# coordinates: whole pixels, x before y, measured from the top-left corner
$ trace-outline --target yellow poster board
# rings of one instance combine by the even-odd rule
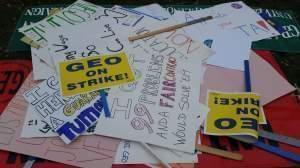
[[[262,108],[260,105],[260,97],[258,94],[249,92],[241,93],[226,93],[224,92],[208,91],[207,104],[210,109],[206,119],[205,130],[205,134],[216,135],[229,135],[250,136],[256,139],[258,138],[257,128],[260,122],[264,123],[265,119],[263,114]]]
[[[86,58],[76,60],[68,61],[64,61],[59,63],[59,74],[60,78],[61,92],[62,96],[71,96],[110,87],[127,83],[135,81],[134,75],[132,70],[128,62],[128,59],[124,52],[116,54],[110,55],[93,56]]]

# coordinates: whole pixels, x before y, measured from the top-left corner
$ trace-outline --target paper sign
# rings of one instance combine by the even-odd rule
[[[54,74],[55,74],[53,67],[51,67],[40,58],[39,55],[40,55],[42,50],[38,50],[32,47],[31,48],[31,54],[32,60],[33,72],[34,80],[40,80],[47,79]]]
[[[66,8],[65,8],[59,12],[48,17],[34,24],[33,24],[19,28],[19,31],[26,35],[26,36],[30,38],[43,47],[47,45],[47,39],[44,35],[48,33],[49,29],[51,29],[68,25],[73,25],[82,23],[87,21],[93,18],[97,11],[97,9],[103,9],[103,8],[88,2],[82,0],[78,0],[72,4]]]
[[[118,151],[115,158],[115,164],[141,164],[146,163],[155,164],[159,164],[159,161],[150,153],[142,146],[137,142],[128,141],[124,140],[126,141],[121,141],[120,145],[119,143]],[[197,154],[192,154],[169,149],[165,148],[158,147],[153,145],[150,145],[152,150],[154,150],[161,158],[163,160],[169,163],[194,163],[198,162]]]
[[[19,30],[39,43],[44,48],[39,48],[40,51],[47,54],[39,54],[41,59],[45,61],[48,65],[52,67],[53,65],[51,58],[48,53],[48,48],[45,48],[51,41],[51,39],[56,37],[54,33],[56,31],[68,32],[73,26],[75,30],[84,31],[78,34],[79,38],[75,41],[80,43],[84,43],[82,40],[87,39],[85,40],[91,41],[97,37],[101,38],[106,41],[103,45],[99,44],[102,47],[92,48],[95,47],[93,44],[80,45],[85,48],[77,53],[72,48],[68,48],[67,42],[68,38],[64,38],[63,34],[59,34],[57,43],[54,43],[56,48],[62,53],[66,54],[69,57],[74,57],[74,55],[85,57],[91,54],[100,54],[95,52],[100,50],[101,55],[104,54],[111,54],[104,51],[104,46],[108,45],[108,50],[110,49],[114,51],[119,47],[114,44],[118,44],[119,40],[114,38],[114,35],[108,23],[117,23],[121,24],[125,26],[131,26],[139,22],[139,21],[143,16],[139,14],[131,13],[130,14],[123,12],[117,11],[117,9],[108,9],[83,1],[79,0],[59,12],[53,15],[48,17],[41,21],[31,25],[22,27]],[[84,28],[76,28],[76,26],[81,25],[86,25],[87,21],[92,22],[96,22],[103,25],[101,27],[103,27],[105,32],[98,36],[91,31]],[[89,32],[92,36],[88,37],[86,36],[82,39],[81,36],[83,34],[87,35]],[[99,25],[94,27],[94,30],[97,30],[100,26]],[[106,23],[104,28],[103,26],[105,22]],[[101,28],[98,32],[102,30]]]
[[[271,39],[267,39],[263,41],[258,44],[254,43],[252,49],[263,49],[280,51],[285,52],[299,52],[299,48],[297,45],[299,42],[299,32],[300,28],[294,13],[289,10],[279,10],[269,9],[253,8],[256,12],[260,14],[263,12],[267,13],[271,18],[273,22],[273,20],[277,22],[281,25],[286,29],[285,33],[281,34],[281,37],[277,36]],[[161,11],[161,7],[156,4],[151,4],[149,5],[143,6],[136,8],[139,12],[145,13],[153,16],[162,20],[170,17],[170,15],[174,14],[174,11],[190,11],[201,10],[210,6],[204,5],[165,5],[163,6],[166,11]],[[22,16],[18,21],[16,28],[16,30],[21,27],[22,27],[24,23],[35,22],[40,20],[49,14],[49,11],[54,8],[59,8],[63,10],[64,4],[53,4],[51,5],[36,5],[31,7],[25,8]],[[20,42],[21,33],[15,31],[12,36],[9,43],[8,48],[9,51],[23,51],[29,49],[25,43]],[[128,6],[129,8],[135,6]],[[107,7],[109,6],[103,5]]]
[[[85,167],[90,168],[99,167],[99,165],[104,168],[110,168],[112,165],[119,141],[111,138],[99,136],[81,136],[73,143],[66,145],[62,142],[60,138],[36,138],[32,139],[20,138],[20,135],[25,116],[25,111],[28,106],[23,96],[24,92],[37,84],[33,82],[32,73],[26,80],[15,96],[4,111],[0,117],[0,149],[14,152],[54,161],[63,163],[79,167]]]
[[[54,137],[58,136],[58,135],[45,120],[41,120],[40,116],[37,115],[33,106],[29,105],[27,109],[27,110],[23,126],[21,134],[21,137],[25,138],[40,137]]]
[[[36,112],[33,106],[29,105],[27,110],[25,119],[21,135],[21,137],[27,138],[40,137],[54,137],[59,136],[46,121],[42,120],[40,116]],[[99,92],[98,91],[94,91],[86,94],[81,94],[68,99],[69,100],[64,100],[65,104],[63,108],[63,112],[66,116],[70,116],[74,114],[84,106],[90,103],[99,96]],[[89,127],[83,135],[90,135],[94,133],[94,130],[96,126],[96,124],[92,125],[94,126]]]
[[[59,68],[61,91],[63,96],[70,96],[88,92],[122,84],[134,81],[134,76],[125,54],[126,53],[118,53],[120,54],[109,55],[95,56],[78,60],[71,61],[67,61],[59,63]]]
[[[122,18],[128,16],[127,21],[130,20],[131,16],[135,17],[136,14],[129,14],[122,12],[117,12],[110,9],[105,9],[103,15],[98,14],[103,17],[98,17],[95,21],[91,21],[87,23],[78,25],[65,27],[63,28],[53,29],[50,34],[47,35],[49,45],[48,46],[50,54],[55,64],[62,61],[69,60],[73,60],[79,58],[83,58],[94,55],[113,54],[118,53],[124,51],[125,47],[128,46],[128,40],[121,40],[118,35],[120,29],[116,29],[114,25],[118,23],[125,27],[132,26],[127,24],[123,25],[126,21],[126,18]],[[84,34],[86,38],[82,38],[82,34]],[[135,25],[138,22],[134,20]]]
[[[104,23],[102,22],[95,21],[84,24],[74,26],[66,28],[56,29],[51,32],[49,39],[49,46],[48,46],[50,54],[53,59],[54,64],[58,64],[59,62],[69,60],[73,60],[79,58],[85,58],[91,56],[107,54],[112,54],[122,52],[126,46],[126,42],[120,40],[117,35],[117,30],[112,26],[114,25],[113,20],[111,20]],[[82,34],[85,34],[85,38],[82,38]]]
[[[241,1],[231,2],[218,5],[198,11],[182,12],[175,12],[173,16],[176,19],[181,20],[190,21],[202,17],[209,16],[207,15],[213,16],[213,19],[205,22],[185,27],[184,29],[188,32],[189,29],[198,29],[199,33],[205,35],[205,32],[210,30],[211,28],[216,29],[222,30],[231,29],[237,33],[246,37],[252,42],[279,35],[279,33],[256,13],[256,12]]]
[[[49,34],[51,38],[51,32],[55,29],[62,28],[70,26],[71,27],[78,24],[84,23],[89,20],[95,17],[97,12],[104,9],[104,8],[82,0],[78,0],[66,8],[52,15],[50,15],[38,22],[30,25],[19,28],[19,31],[26,35],[27,39],[31,40],[31,42],[40,46],[34,51],[39,58],[40,58],[53,69],[55,68],[52,60],[48,50],[45,46],[47,46],[49,42]]]
[[[280,35],[253,43],[252,48],[255,49],[260,49],[277,51],[286,52],[299,52],[300,48],[298,46],[300,38],[300,27],[298,23],[295,15],[293,11],[289,10],[264,9],[261,8],[252,8],[259,14],[265,14],[270,18],[273,23],[277,23],[284,28],[284,33],[279,32]],[[155,17],[163,19],[163,20],[171,17],[170,14],[174,14],[178,11],[194,11],[201,10],[201,8],[208,8],[204,5],[184,5],[164,6],[164,9],[157,4],[151,4],[149,5],[143,6],[135,8],[137,10],[144,13],[149,14]],[[165,9],[166,10],[160,10]]]
[[[208,94],[207,104],[210,109],[206,121],[205,130],[204,130],[206,134],[215,135],[246,135],[254,137],[253,143],[257,140],[258,136],[257,130],[258,128],[259,120],[260,112],[261,114],[260,96],[255,93],[227,93],[211,91]]]
[[[43,120],[56,132],[57,132],[64,142],[68,144],[85,131],[97,121],[100,116],[102,112],[103,106],[103,97],[99,96],[88,104],[80,107],[80,109],[74,113],[66,113],[64,110],[65,104],[65,100],[60,96],[58,82],[55,76],[51,76],[46,80],[34,87],[24,93],[24,97],[33,107],[36,113],[38,113],[42,120]]]
[[[201,62],[209,56],[211,52],[200,43],[194,41],[179,30],[174,31],[140,40],[131,43],[131,56],[130,60],[135,72],[137,81],[133,83],[110,90],[108,100],[111,113],[111,118],[101,119],[96,128],[97,134],[144,142],[185,152],[193,153],[195,149],[195,136],[201,120],[197,117],[201,114],[200,105],[198,101],[200,87]],[[146,18],[139,23],[144,23],[128,30],[123,30],[122,35],[127,38],[129,37],[124,33],[135,34],[145,33],[153,27],[163,26],[165,24],[156,20],[148,20]]]

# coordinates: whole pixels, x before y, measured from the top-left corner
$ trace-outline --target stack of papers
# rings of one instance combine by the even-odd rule
[[[261,106],[295,89],[279,75],[263,60],[250,50],[252,42],[279,35],[280,34],[242,1],[220,4],[200,11],[184,12],[177,12],[172,16],[157,4],[142,6],[132,10],[117,6],[106,8],[81,0],[76,2],[36,23],[25,25],[19,29],[30,41],[32,56],[33,72],[27,79],[0,119],[1,123],[6,123],[7,134],[0,137],[0,148],[7,150],[34,156],[75,166],[86,167],[110,167],[114,164],[157,164],[162,161],[168,163],[198,163],[196,145],[201,145],[201,140],[196,141],[200,128],[205,128],[204,133],[218,135],[249,135],[257,139],[257,123],[265,123],[265,117]],[[211,95],[221,95],[221,92],[236,92],[231,95],[237,99],[241,97],[258,102],[253,112],[256,125],[252,127],[252,132],[237,129],[228,134],[213,129],[215,119],[221,114],[215,114],[217,107],[210,104],[221,105]],[[129,42],[128,37],[142,34],[211,15],[214,19]],[[245,91],[243,76],[244,60],[250,60],[251,77],[254,93],[235,93]],[[276,91],[267,88],[269,79],[276,80]],[[227,129],[230,125],[225,124],[220,127]],[[152,152],[145,149],[145,144],[149,146]],[[230,110],[241,106],[228,108]],[[260,70],[268,75],[261,74]]]

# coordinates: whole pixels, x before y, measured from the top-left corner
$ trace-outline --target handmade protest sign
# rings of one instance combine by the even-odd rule
[[[274,37],[271,39],[266,39],[262,41],[255,42],[252,47],[254,49],[262,49],[278,51],[287,52],[299,52],[298,44],[300,39],[300,27],[294,12],[290,10],[265,9],[259,8],[253,8],[258,14],[265,13],[274,21],[280,24],[286,31],[279,36]],[[194,11],[201,10],[211,6],[203,5],[163,5],[164,12],[160,6],[156,4],[152,4],[145,6],[135,8],[139,11],[160,19],[163,20],[170,17],[170,13],[172,15],[178,11]],[[16,30],[23,26],[24,24],[33,23],[38,21],[44,18],[48,15],[50,10],[54,8],[58,8],[62,9],[66,6],[63,4],[53,4],[49,5],[42,5],[32,6],[25,8],[22,15],[19,19],[16,26]],[[23,35],[19,32],[15,31],[12,36],[9,43],[8,48],[9,51],[22,51],[29,50],[29,47],[19,40]],[[137,18],[137,16],[130,16],[130,18]],[[109,5],[104,5],[104,7],[112,7]],[[136,23],[133,20],[132,23]],[[134,6],[128,6],[131,7],[136,7]],[[140,19],[139,17],[136,21]],[[125,18],[124,21],[125,24]]]
[[[124,140],[120,142],[115,158],[115,163],[118,164],[135,164],[144,163],[159,164],[159,161],[150,153],[138,142]],[[168,163],[197,163],[198,161],[197,157],[197,153],[192,154],[175,150],[159,147],[155,145],[149,145],[156,154],[161,157],[161,159]],[[204,113],[205,117],[208,111],[208,110],[206,106],[201,104],[202,105],[201,110],[200,108],[201,114]],[[197,131],[196,144],[201,145],[200,132],[201,131]],[[206,118],[201,116],[200,118],[200,122],[198,123],[202,124],[201,120]]]
[[[48,50],[44,47],[48,45],[49,37],[52,29],[61,28],[68,26],[72,26],[83,23],[91,19],[93,19],[96,14],[98,10],[103,10],[104,8],[98,6],[91,3],[79,0],[69,6],[58,12],[54,14],[49,16],[38,22],[28,25],[24,25],[23,27],[19,28],[19,32],[23,33],[25,36],[25,41],[30,41],[30,43],[34,43],[38,50],[34,52],[36,52],[38,57],[51,67],[55,67],[54,66],[48,51]]]
[[[22,130],[21,137],[27,138],[40,137],[54,137],[59,136],[46,121],[42,120],[42,118],[36,112],[33,105],[29,105],[26,114]],[[65,116],[70,116],[74,115],[77,111],[81,110],[84,106],[90,103],[99,96],[99,91],[93,91],[95,92],[90,92],[86,94],[81,94],[70,98],[66,100],[64,100],[65,104],[63,108],[63,112]],[[94,124],[93,126],[89,127],[85,133],[82,134],[86,135],[90,135],[94,133],[94,129],[96,125]]]
[[[49,43],[48,47],[50,55],[53,59],[54,64],[58,64],[56,63],[67,60],[72,60],[78,58],[83,58],[95,55],[112,54],[124,51],[126,46],[128,46],[128,40],[121,40],[118,35],[120,29],[115,29],[115,24],[119,24],[129,28],[133,24],[137,24],[139,21],[141,16],[133,13],[129,13],[125,11],[115,11],[117,8],[113,10],[111,9],[106,9],[102,11],[102,14],[98,9],[98,14],[94,21],[86,22],[88,23],[72,26],[66,26],[62,28],[53,29],[47,37]],[[86,38],[82,38],[82,34],[84,34]]]
[[[201,41],[205,41],[205,32],[210,30],[212,27],[216,29],[222,30],[231,29],[235,32],[247,38],[252,42],[279,35],[280,34],[251,8],[241,1],[236,2],[231,2],[218,5],[198,11],[182,12],[175,12],[173,16],[176,19],[181,20],[179,21],[185,20],[186,22],[202,17],[209,15],[213,16],[213,19],[203,23],[194,25],[184,28],[188,32],[193,29],[198,29],[197,37],[201,38],[202,37]]]
[[[262,110],[260,103],[260,96],[255,93],[228,93],[212,91],[208,91],[207,104],[210,109],[210,111],[207,116],[204,133],[211,135],[229,135],[250,136],[251,142],[255,142],[258,137],[257,131],[260,118],[260,114]]]
[[[50,55],[53,59],[54,64],[57,64],[62,61],[78,59],[79,58],[85,58],[91,56],[107,54],[111,54],[118,53],[124,51],[125,47],[128,42],[121,40],[118,36],[118,30],[114,28],[114,23],[112,19],[108,21],[104,22],[95,21],[62,29],[56,29],[51,32],[51,37],[49,37],[49,49]],[[85,38],[80,37],[83,34],[85,34]]]
[[[139,142],[135,142],[126,140],[124,140],[120,142],[115,158],[115,164],[139,164],[146,163],[159,164],[159,163],[156,158],[152,156],[152,154],[147,151]],[[151,145],[152,150],[154,150],[158,155],[162,157],[161,159],[169,163],[194,163],[198,162],[197,154],[192,154],[178,151],[165,148],[158,147],[154,145]]]
[[[19,28],[20,33],[21,32],[34,41],[43,47],[47,45],[47,38],[44,36],[48,33],[49,29],[53,28],[62,27],[66,25],[73,25],[82,23],[88,21],[88,20],[93,18],[93,16],[97,11],[98,8],[103,8],[88,2],[82,0],[78,0],[66,8],[65,8],[59,12],[48,17],[36,23],[26,26]]]
[[[62,142],[60,138],[33,138],[35,139],[20,138],[21,129],[24,122],[25,114],[28,104],[23,96],[24,92],[37,84],[33,80],[31,73],[17,93],[0,117],[0,149],[37,157],[49,160],[63,163],[75,166],[91,168],[100,166],[104,168],[111,168],[119,142],[119,140],[111,138],[99,136],[81,136],[73,143],[66,145]]]
[[[70,114],[64,112],[65,101],[59,92],[59,83],[54,75],[49,78],[38,85],[25,92],[23,96],[29,104],[33,106],[34,110],[53,130],[58,133],[61,139],[67,144],[73,141],[77,137],[84,132],[97,121],[100,116],[102,112],[103,106],[103,97],[99,96],[88,104],[87,104],[80,108],[76,113]],[[106,118],[109,114],[105,113]]]
[[[96,134],[115,137],[137,141],[147,142],[147,143],[190,153],[193,153],[195,149],[195,139],[197,128],[199,128],[200,103],[198,102],[200,86],[201,63],[213,52],[202,44],[194,41],[180,30],[174,30],[174,31],[136,41],[130,44],[130,60],[135,72],[137,81],[117,88],[112,88],[109,92],[108,100],[111,113],[111,117],[99,121],[96,128]],[[167,23],[173,23],[170,21],[164,22],[160,22],[156,20],[144,18],[139,24],[130,29],[123,28],[122,37],[127,38],[129,34],[139,34],[147,32],[153,27],[163,26]]]
[[[105,45],[108,45],[107,50],[115,52],[122,50],[123,46],[119,41],[120,40],[114,38],[114,33],[111,29],[108,23],[112,23],[116,22],[126,26],[130,26],[136,23],[144,16],[132,13],[129,16],[129,14],[111,9],[107,9],[84,1],[78,0],[78,1],[59,12],[46,18],[43,20],[34,24],[20,28],[20,31],[27,35],[34,41],[38,43],[43,48],[39,48],[40,52],[44,53],[48,53],[48,49],[46,48],[51,40],[52,37],[56,37],[53,31],[57,30],[61,32],[69,32],[72,28],[83,31],[83,34],[88,34],[92,35],[92,39],[86,36],[84,39],[88,39],[89,42],[96,38],[98,34],[92,34],[96,32],[94,32],[82,27],[83,28],[78,28],[74,27],[83,23],[93,22],[102,23],[104,24],[100,26],[98,25],[94,27],[93,26],[94,30],[105,25],[103,32],[98,37],[106,41]],[[62,35],[64,34],[59,34],[59,43],[55,43],[54,47],[59,48],[59,52],[67,53],[68,57],[75,57],[71,55],[77,55],[81,54],[83,58],[84,57],[101,50],[101,54],[106,53],[102,47],[97,47],[92,44],[80,45],[85,48],[77,54],[72,48],[68,48],[67,42],[68,38]],[[50,66],[54,66],[51,60],[51,54],[37,54],[43,60]],[[78,34],[73,34],[73,36],[78,37],[79,34],[79,41],[75,41],[82,43],[82,37],[81,39],[82,32]],[[117,49],[120,48],[114,44],[112,40],[115,40],[115,43],[120,44],[121,49]],[[74,15],[75,18],[70,17]],[[67,19],[63,18],[67,16]],[[68,21],[69,18],[72,21]],[[107,41],[110,40],[111,42]]]
[[[111,55],[94,56],[92,57],[71,61],[60,62],[59,65],[60,83],[62,96],[70,96],[101,89],[126,83],[134,81],[134,75],[128,62],[126,54],[122,52],[117,54]]]
[[[23,126],[22,131],[20,136],[23,138],[42,137],[53,137],[58,136],[58,135],[46,121],[40,119],[42,118],[37,114],[36,114],[35,110],[33,106],[29,105],[27,109],[27,110]]]

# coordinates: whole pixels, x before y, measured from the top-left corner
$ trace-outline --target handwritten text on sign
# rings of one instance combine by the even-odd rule
[[[66,145],[57,137],[47,138],[21,138],[20,136],[25,117],[25,110],[29,105],[23,97],[23,94],[32,87],[37,85],[33,78],[31,73],[24,82],[13,99],[10,102],[7,107],[3,112],[0,118],[0,149],[37,157],[53,161],[80,167],[99,167],[100,164],[102,168],[111,168],[117,148],[119,140],[107,137],[90,135],[91,136],[82,136],[77,139],[76,142]]]
[[[33,106],[34,110],[46,123],[50,125],[53,130],[58,133],[60,137],[64,142],[68,144],[81,134],[85,132],[90,127],[97,122],[102,112],[104,100],[102,99],[106,98],[99,95],[97,99],[95,99],[73,114],[72,115],[64,113],[64,108],[66,105],[66,100],[59,93],[58,81],[55,76],[52,76],[38,85],[25,92],[23,96],[28,103]],[[105,118],[109,115],[105,114]]]
[[[69,96],[101,89],[102,88],[106,88],[112,86],[130,82],[134,81],[134,76],[130,66],[128,63],[127,57],[123,52],[118,54],[97,56],[71,61],[67,61],[59,63],[61,90],[63,96]]]
[[[199,118],[196,118],[200,115],[198,98],[200,87],[199,68],[201,71],[201,61],[208,57],[210,52],[199,43],[193,42],[179,30],[166,37],[165,36],[159,37],[155,36],[145,39],[136,41],[129,46],[131,48],[129,56],[137,78],[136,82],[118,88],[112,88],[109,92],[108,102],[110,107],[111,115],[109,119],[101,119],[96,128],[96,134],[137,141],[141,141],[156,145],[191,153],[194,153],[195,136],[198,128]],[[156,25],[155,21],[145,20],[144,24],[131,30],[125,31],[120,35],[128,37],[127,32],[146,32],[151,25]],[[172,43],[172,36],[180,37],[180,39],[187,39],[185,44]],[[187,52],[187,48],[191,45],[199,47],[192,52]]]
[[[22,130],[21,137],[25,138],[42,137],[53,137],[58,136],[58,135],[47,122],[43,120],[35,110],[34,106],[30,105],[27,110],[25,119]],[[63,108],[63,114],[61,114],[65,117],[71,117],[77,115],[77,112],[81,110],[87,105],[91,103],[96,99],[99,97],[99,91],[93,91],[95,92],[91,92],[84,94],[77,95],[73,97],[69,97],[68,99],[64,99],[65,104]],[[96,125],[94,125],[88,128],[84,134],[84,135],[88,135],[93,134]]]
[[[48,40],[46,36],[49,30],[54,28],[61,27],[69,25],[74,25],[82,23],[87,21],[93,18],[96,14],[97,10],[105,9],[103,8],[88,2],[82,0],[78,0],[75,2],[61,11],[38,22],[30,25],[19,28],[19,32],[23,33],[25,35],[39,44],[39,45],[46,46]]]
[[[207,103],[210,109],[206,120],[205,133],[213,135],[249,135],[253,137],[257,138],[257,131],[259,122],[259,118],[261,112],[262,112],[260,104],[260,99],[259,101],[260,96],[255,93],[227,93],[210,91],[208,94],[208,98]]]

